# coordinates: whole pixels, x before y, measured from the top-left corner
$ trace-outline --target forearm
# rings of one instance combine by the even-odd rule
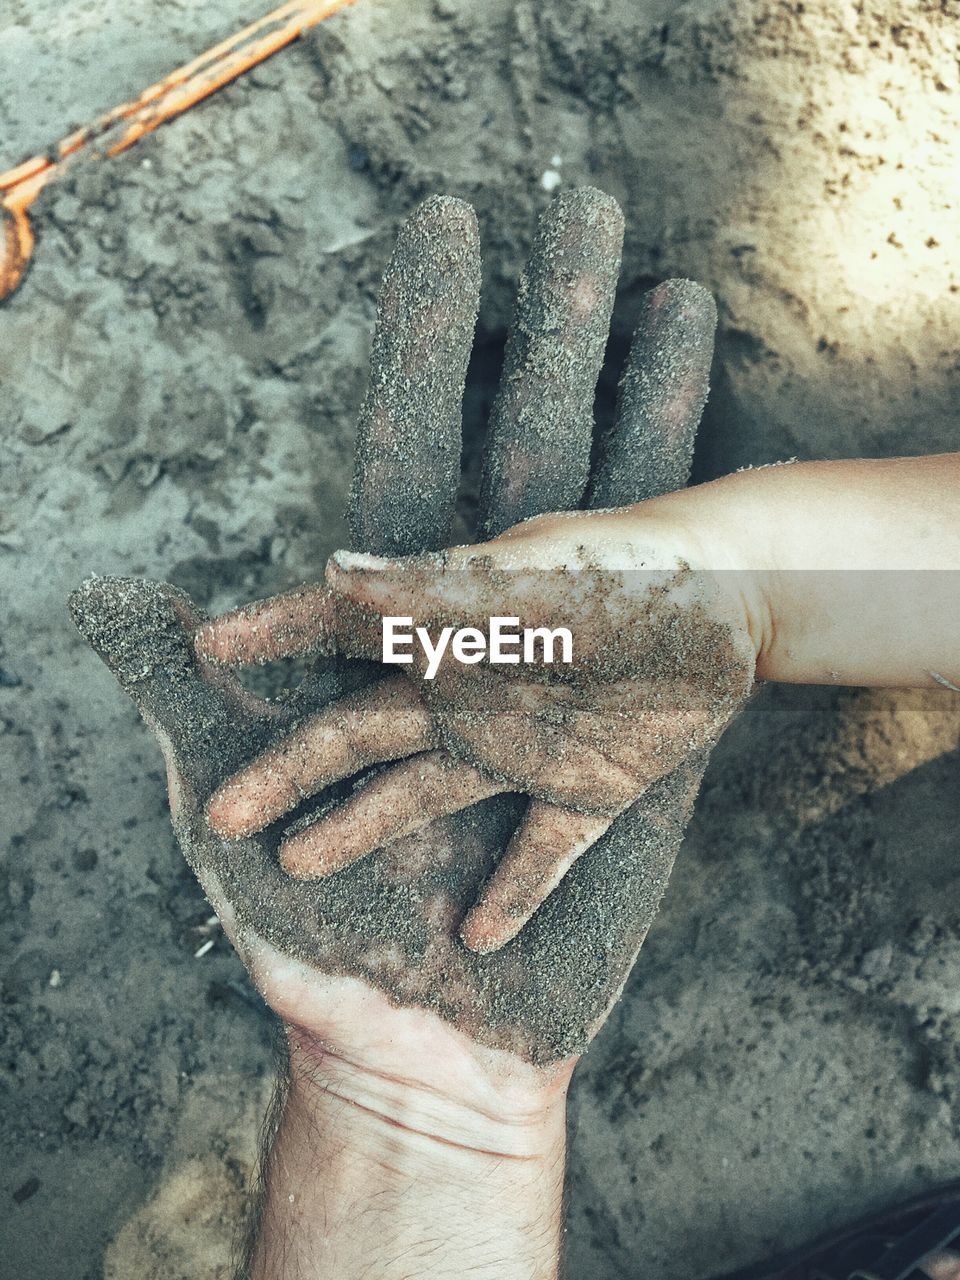
[[[697,540],[703,565],[727,572],[746,601],[757,652],[757,675],[764,679],[816,683],[934,686],[945,682],[960,685],[960,641],[956,638],[960,611],[960,453],[926,458],[792,464],[744,472],[637,507],[647,519],[678,521]]]
[[[426,1095],[393,1077],[378,1076],[322,1052],[308,1042],[294,1040],[290,1082],[285,1108],[266,1168],[266,1195],[251,1271],[252,1280],[338,1276],[342,1280],[376,1275],[379,1279],[458,1277],[465,1273],[482,1280],[554,1280],[559,1264],[564,1166],[564,1098],[560,1093],[548,1108],[509,1121],[470,1112],[436,1094]]]

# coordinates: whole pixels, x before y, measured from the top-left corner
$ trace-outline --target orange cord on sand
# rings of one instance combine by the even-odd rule
[[[47,154],[34,157],[0,175],[0,209],[3,238],[0,244],[0,302],[14,292],[22,280],[34,249],[34,236],[27,213],[38,195],[69,161],[85,153],[95,158],[114,156],[264,60],[337,11],[352,5],[356,0],[291,0],[148,88],[138,98],[113,109],[89,125],[70,134]]]

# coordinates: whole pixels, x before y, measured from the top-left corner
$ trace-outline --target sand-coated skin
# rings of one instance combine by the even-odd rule
[[[675,279],[663,282],[645,295],[618,391],[616,426],[600,443],[600,462],[590,488],[588,505],[597,508],[621,506],[680,488],[687,481],[696,432],[708,395],[710,369],[717,318],[716,305],[710,293],[692,281]]]
[[[434,196],[423,203],[401,228],[380,289],[378,325],[371,357],[371,378],[359,416],[354,475],[349,502],[350,531],[358,548],[387,555],[438,548],[448,544],[460,471],[462,397],[479,304],[481,264],[477,220],[472,206],[450,197]]]
[[[323,881],[297,881],[281,870],[276,852],[287,824],[280,823],[260,835],[230,842],[213,835],[204,818],[205,801],[220,783],[341,690],[338,679],[314,680],[285,703],[260,703],[225,670],[198,664],[191,637],[203,618],[182,593],[167,584],[95,577],[70,599],[74,621],[155,729],[178,779],[173,823],[186,858],[201,876],[214,873],[241,926],[324,971],[361,976],[401,1003],[431,1008],[482,1043],[511,1050],[534,1062],[545,1063],[583,1051],[621,989],[662,898],[707,757],[700,749],[635,803],[576,865],[518,936],[492,955],[475,955],[460,942],[457,929],[518,823],[525,802],[518,796],[497,796],[393,844]],[[380,402],[377,388],[398,376],[395,352],[404,351],[406,385],[414,389],[437,352],[419,308],[404,307],[401,322],[410,332],[377,337],[360,446],[359,478],[352,493],[352,520],[364,549],[408,553],[443,544],[457,480],[446,453],[436,473],[438,438],[448,447],[450,402],[460,400],[468,351],[444,345],[446,367],[430,373],[445,390],[438,406],[423,396],[405,419],[402,454],[392,433],[375,428],[379,403],[399,404],[392,381]],[[714,317],[703,304],[661,313],[648,382],[659,394],[623,395],[619,425],[626,447],[607,446],[592,492],[649,498],[653,480],[665,490],[683,484],[703,399],[689,388],[706,384]],[[569,455],[570,475],[542,465],[522,422],[513,448],[508,417],[498,423],[498,482],[487,486],[481,516],[484,529],[502,528],[516,518],[518,492],[525,515],[556,509],[558,494],[583,490],[582,439]],[[474,229],[462,205],[433,203],[429,234],[422,221],[401,235],[397,254],[446,252],[445,263],[460,280],[435,284],[443,298],[455,298],[463,340],[475,276]],[[594,238],[582,257],[595,274],[589,289],[605,327],[620,245],[611,232],[610,198],[588,191],[576,193],[582,235]],[[570,287],[584,297],[584,278],[555,268],[567,218],[547,212],[527,279],[554,299]],[[578,375],[577,429],[590,418],[594,385]],[[527,296],[520,313],[553,327],[552,312]],[[629,377],[643,378],[645,351],[635,344]],[[381,325],[394,325],[398,314],[386,289]],[[372,473],[390,478],[389,494],[365,482]],[[666,367],[683,367],[689,374],[658,384]],[[415,273],[422,268],[395,257],[395,270]],[[463,236],[462,251],[449,249],[447,237]],[[307,808],[317,811],[332,798],[328,793]]]
[[[560,511],[579,507],[589,473],[593,425],[593,398],[604,355],[615,296],[623,237],[623,215],[615,200],[587,187],[558,195],[541,217],[531,255],[519,282],[515,314],[506,345],[502,378],[492,410],[484,456],[480,497],[480,534],[488,538],[527,518],[551,510]]]

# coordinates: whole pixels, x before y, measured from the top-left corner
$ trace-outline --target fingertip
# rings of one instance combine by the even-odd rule
[[[396,562],[382,557],[338,549],[329,557],[325,571],[325,579],[328,587],[341,596],[375,597],[386,572],[395,567]]]
[[[217,835],[229,839],[239,839],[259,829],[246,803],[239,797],[237,786],[227,783],[215,791],[208,801],[206,808],[206,819],[208,824]]]
[[[280,847],[279,858],[282,869],[291,877],[298,880],[312,880],[323,879],[337,869],[337,865],[331,865],[317,839],[315,832],[308,830],[283,841]]]
[[[492,919],[489,911],[479,904],[469,912],[462,923],[459,934],[462,943],[469,950],[479,955],[489,955],[500,949],[522,929],[523,921],[509,921],[504,918]]]
[[[424,236],[429,238],[431,251],[435,252],[437,240],[441,237],[451,240],[465,250],[479,252],[480,232],[475,208],[464,200],[445,194],[434,194],[427,197],[406,219],[399,232],[398,241]]]
[[[696,321],[699,325],[712,331],[717,325],[717,306],[712,292],[698,282],[682,277],[671,277],[650,289],[650,303],[654,306],[670,306],[677,314],[684,314],[692,321]]]
[[[362,552],[357,552],[344,549],[338,549],[333,552],[330,558],[331,563],[336,569],[351,573],[355,572],[378,571],[393,567],[396,562],[388,558]]]
[[[541,218],[544,225],[549,225],[552,221],[573,219],[600,232],[609,234],[618,240],[622,238],[625,226],[625,217],[619,202],[610,194],[590,184],[564,189],[547,205]]]

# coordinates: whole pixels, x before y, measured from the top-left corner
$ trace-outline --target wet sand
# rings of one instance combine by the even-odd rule
[[[624,266],[597,412],[606,425],[644,290],[671,275],[701,280],[719,302],[718,351],[694,477],[792,457],[891,456],[957,448],[955,179],[956,23],[940,6],[784,6],[770,1],[592,6],[587,18],[559,0],[421,3],[366,0],[118,160],[71,175],[37,203],[38,251],[22,292],[0,311],[0,502],[2,819],[2,1045],[11,1085],[0,1111],[2,1256],[22,1280],[229,1278],[229,1247],[272,1071],[267,1016],[172,838],[156,742],[68,619],[64,599],[90,572],[171,580],[213,612],[310,581],[334,547],[352,545],[343,515],[377,290],[400,220],[430,192],[454,193],[477,206],[486,263],[478,349],[468,388],[462,539],[474,525],[477,460],[515,293],[550,170],[614,194],[626,211]],[[718,745],[660,911],[622,999],[576,1074],[571,1099],[570,1273],[607,1280],[644,1272],[670,1280],[706,1280],[958,1174],[949,1133],[960,1117],[954,994],[960,988],[957,711],[937,693],[766,688]],[[219,40],[253,15],[237,0],[188,5],[37,0],[3,7],[0,86],[4,163],[12,165]],[[244,677],[271,692],[291,677],[269,668]]]

